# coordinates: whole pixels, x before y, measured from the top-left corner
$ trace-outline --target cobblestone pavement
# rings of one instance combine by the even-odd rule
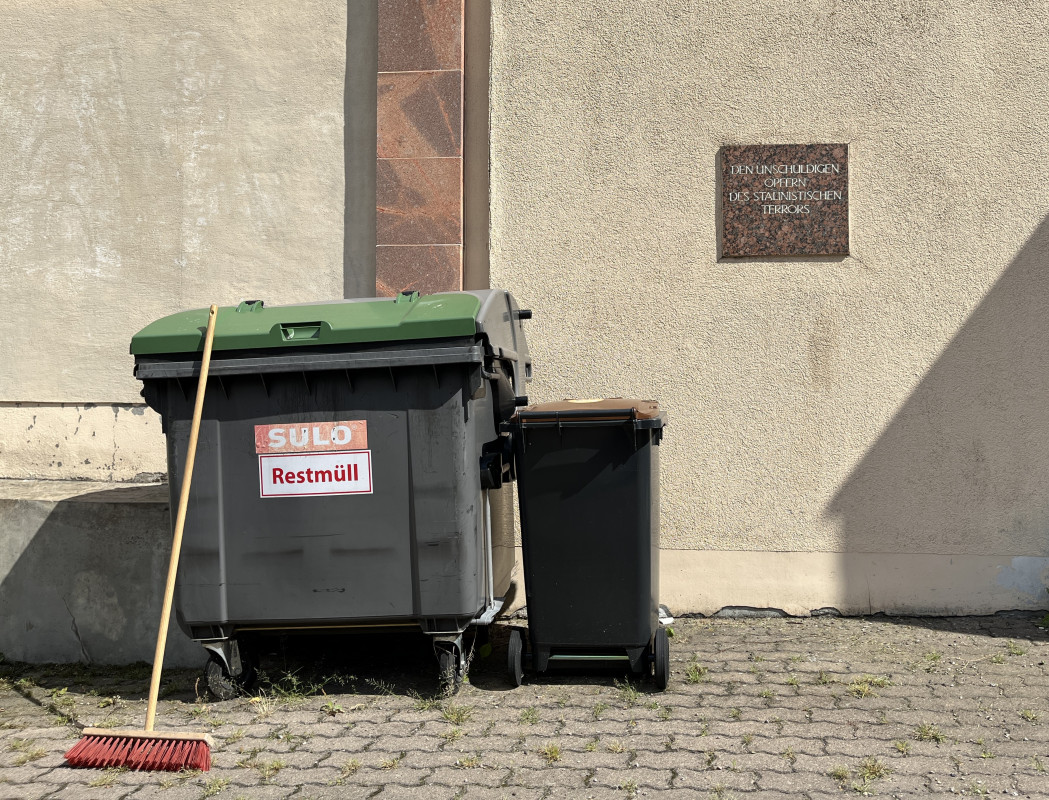
[[[474,657],[468,684],[452,699],[436,698],[436,660],[420,647],[388,646],[351,637],[320,651],[296,644],[263,663],[268,675],[255,694],[223,703],[197,700],[194,671],[167,672],[158,728],[209,731],[216,739],[211,772],[172,774],[67,768],[62,757],[84,724],[141,728],[149,668],[0,665],[0,798],[166,798],[480,798],[624,798],[653,795],[669,798],[788,798],[995,796],[1049,798],[1049,639],[1033,614],[971,618],[678,619],[673,626],[671,684],[663,694],[614,674],[526,675],[525,686],[511,690],[505,677],[505,628],[494,633],[490,657]]]

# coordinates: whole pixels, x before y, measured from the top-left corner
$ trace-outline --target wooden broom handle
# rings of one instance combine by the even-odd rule
[[[178,507],[160,622],[149,692],[145,730],[149,732],[153,731],[158,701],[160,680],[162,671],[173,598],[194,464],[206,385],[214,337],[217,305],[210,306],[201,365]]]

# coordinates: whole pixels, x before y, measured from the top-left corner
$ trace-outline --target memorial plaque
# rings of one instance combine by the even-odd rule
[[[721,149],[721,257],[823,255],[847,255],[849,250],[848,187],[848,144],[768,145],[726,146]]]

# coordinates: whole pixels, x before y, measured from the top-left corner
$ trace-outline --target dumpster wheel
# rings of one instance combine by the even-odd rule
[[[204,679],[208,690],[217,700],[228,700],[236,698],[249,689],[254,683],[256,679],[256,672],[253,666],[246,665],[243,673],[239,676],[235,677],[231,675],[225,666],[215,655],[211,655],[205,665],[204,670]]]
[[[516,628],[511,630],[508,645],[508,674],[512,686],[517,687],[521,686],[523,679],[523,638],[520,630]]]
[[[656,690],[662,692],[667,688],[670,670],[669,655],[669,638],[665,628],[661,626],[657,628],[654,638],[653,645],[654,679]]]
[[[460,655],[460,648],[454,644],[450,646],[438,646],[439,676],[440,690],[442,695],[449,697],[457,693],[461,687],[463,679],[463,673]]]

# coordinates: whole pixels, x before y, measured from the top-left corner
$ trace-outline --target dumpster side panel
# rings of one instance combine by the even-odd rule
[[[447,371],[440,380],[452,382],[455,392],[436,408],[411,410],[410,415],[414,517],[419,579],[419,615],[429,617],[475,615],[485,604],[487,557],[485,521],[478,455],[482,444],[497,436],[489,386],[482,381],[479,369],[471,368],[464,377]]]

